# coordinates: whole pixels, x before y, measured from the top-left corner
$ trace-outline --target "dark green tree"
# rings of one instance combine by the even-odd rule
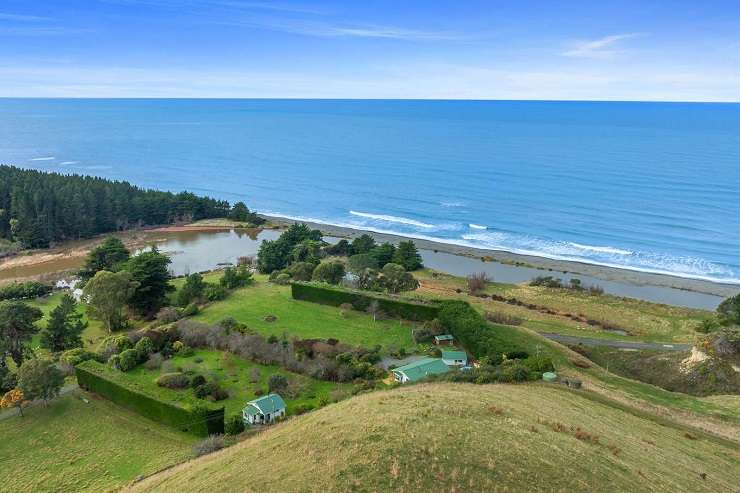
[[[46,404],[50,398],[58,396],[64,381],[64,375],[51,361],[33,358],[25,361],[20,367],[18,373],[18,388],[23,391],[25,398],[29,400],[36,399],[42,399]]]
[[[248,222],[251,216],[251,212],[248,208],[245,203],[240,201],[234,204],[229,214],[229,218],[235,221]]]
[[[119,238],[111,236],[106,238],[101,244],[90,251],[81,270],[79,272],[80,277],[84,280],[88,280],[94,276],[96,272],[103,270],[114,272],[120,270],[130,257],[130,252]]]
[[[223,275],[219,282],[221,286],[227,289],[234,289],[248,285],[252,280],[252,273],[246,266],[242,265],[235,268],[233,267],[227,267],[224,271]]]
[[[353,255],[348,259],[348,265],[349,271],[356,274],[363,271],[367,269],[376,269],[380,266],[378,266],[377,258],[373,255],[369,253]]]
[[[49,319],[45,328],[41,330],[41,337],[40,342],[41,346],[53,352],[57,352],[83,346],[81,334],[88,325],[83,319],[82,314],[78,312],[76,303],[73,297],[68,294],[64,294],[59,305],[50,312]]]
[[[258,268],[261,273],[269,274],[276,270],[283,270],[293,259],[292,255],[295,246],[307,240],[318,242],[322,242],[322,236],[320,230],[312,230],[304,224],[293,224],[276,240],[267,240],[262,242],[258,254]]]
[[[375,241],[372,237],[367,234],[363,234],[352,241],[350,251],[351,255],[364,254],[369,253],[376,245]]]
[[[408,271],[414,271],[420,269],[423,265],[421,256],[418,251],[414,242],[410,240],[400,242],[393,257],[393,263],[401,265]]]
[[[21,365],[27,355],[31,352],[29,345],[32,338],[39,330],[35,323],[41,319],[43,315],[40,309],[28,305],[20,301],[1,301],[0,306],[0,357],[4,360],[6,356],[10,356],[17,366]]]
[[[185,282],[180,290],[177,294],[177,304],[183,308],[192,302],[200,302],[203,298],[206,285],[201,274],[197,273],[187,275]]]
[[[159,252],[154,246],[151,250],[143,252],[131,258],[125,265],[125,270],[131,274],[133,280],[137,285],[132,296],[128,300],[129,307],[140,316],[147,318],[153,318],[166,301],[167,293],[175,289],[169,282],[171,277],[168,269],[171,259],[166,255]]]
[[[396,251],[396,247],[390,243],[384,243],[373,248],[370,253],[376,260],[378,268],[382,268],[388,263],[392,262],[394,256]]]

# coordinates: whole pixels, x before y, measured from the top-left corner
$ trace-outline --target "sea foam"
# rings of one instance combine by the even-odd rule
[[[436,226],[407,218],[388,215],[376,214],[361,212],[350,210],[349,213],[356,216],[379,221],[391,222],[424,228],[433,228]]]

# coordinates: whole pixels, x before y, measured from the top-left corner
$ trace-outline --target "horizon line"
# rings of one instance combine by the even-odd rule
[[[620,99],[541,99],[537,98],[527,99],[489,98],[360,98],[302,97],[235,97],[201,96],[180,97],[152,96],[111,96],[107,97],[101,96],[0,96],[0,100],[91,100],[197,100],[230,101],[385,101],[470,102],[539,102],[562,103],[638,103],[661,104],[740,104],[740,100],[642,100]]]

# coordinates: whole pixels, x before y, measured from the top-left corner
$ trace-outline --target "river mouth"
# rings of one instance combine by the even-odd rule
[[[132,251],[137,252],[155,245],[171,258],[170,270],[173,275],[178,276],[217,269],[236,264],[239,258],[245,256],[256,256],[262,241],[277,239],[282,230],[270,229],[195,228],[164,228],[156,230],[129,233],[125,240]],[[477,272],[485,272],[498,282],[513,284],[527,282],[537,276],[550,275],[561,278],[566,282],[573,278],[578,278],[586,285],[599,285],[607,293],[618,296],[634,298],[653,302],[699,309],[714,310],[723,298],[713,295],[668,287],[632,284],[563,272],[550,272],[530,267],[490,261],[483,262],[479,259],[430,249],[419,249],[426,267],[457,276],[465,276]],[[78,242],[56,252],[40,253],[41,259],[34,262],[30,258],[17,257],[0,265],[0,281],[34,278],[52,278],[60,273],[75,271],[82,266],[86,253],[95,241]],[[326,242],[335,243],[340,238],[332,236],[325,236]]]

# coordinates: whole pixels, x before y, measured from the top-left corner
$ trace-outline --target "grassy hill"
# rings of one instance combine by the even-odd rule
[[[630,414],[563,388],[541,384],[475,386],[459,384],[428,384],[363,395],[291,420],[221,452],[177,466],[132,486],[132,491],[465,491],[734,491],[740,483],[740,447]]]
[[[48,406],[39,405],[27,410],[24,417],[13,417],[0,420],[0,463],[0,490],[9,492],[76,491],[105,491],[123,484],[142,474],[149,474],[188,458],[196,438],[147,419],[107,401],[80,391],[52,401]],[[84,395],[88,403],[81,400]]]

